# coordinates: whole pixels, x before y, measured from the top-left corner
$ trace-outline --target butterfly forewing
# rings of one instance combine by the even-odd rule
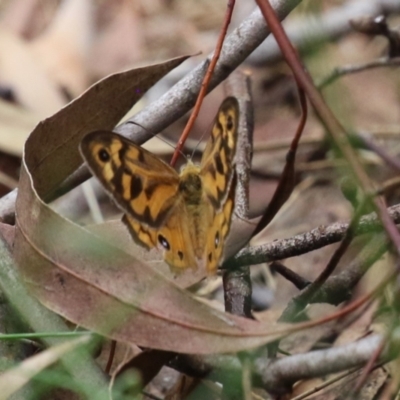
[[[207,272],[210,274],[214,274],[219,266],[223,258],[225,243],[230,230],[236,190],[236,175],[234,172],[228,195],[221,209],[215,212],[212,224],[208,232],[205,253],[205,257],[207,261]]]
[[[138,221],[152,227],[158,227],[162,225],[175,201],[178,193],[179,176],[174,169],[151,153],[128,140],[112,132],[106,131],[96,131],[85,136],[81,143],[81,152],[93,173],[102,183],[106,190],[110,193],[122,210]]]
[[[220,209],[227,196],[230,186],[234,165],[233,161],[235,156],[238,131],[239,115],[239,107],[237,99],[229,96],[222,104],[216,116],[209,141],[208,142],[201,161],[201,174],[205,191],[210,201],[216,209]]]

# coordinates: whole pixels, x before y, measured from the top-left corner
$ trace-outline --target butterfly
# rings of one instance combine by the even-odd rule
[[[160,249],[172,272],[178,273],[190,268],[205,268],[208,274],[214,274],[222,261],[225,242],[229,232],[234,208],[236,181],[235,163],[239,118],[239,108],[237,99],[229,96],[222,103],[215,118],[212,130],[199,166],[190,161],[182,167],[180,173],[155,155],[125,138],[113,132],[100,130],[87,134],[80,143],[80,151],[90,170],[100,181],[117,205],[125,213],[123,220],[135,242],[149,249],[156,248]]]

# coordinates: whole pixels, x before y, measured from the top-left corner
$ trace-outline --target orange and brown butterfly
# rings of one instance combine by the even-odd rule
[[[200,165],[195,165],[190,161],[178,172],[158,157],[127,139],[109,131],[98,131],[90,133],[83,138],[79,148],[90,169],[125,214],[123,219],[135,241],[149,249],[156,247],[163,251],[165,260],[173,272],[180,272],[189,268],[205,268],[209,274],[215,273],[222,260],[225,242],[229,232],[234,205],[236,178],[234,162],[236,151],[239,117],[239,108],[237,100],[229,96],[223,102],[216,116],[211,134],[202,157]]]

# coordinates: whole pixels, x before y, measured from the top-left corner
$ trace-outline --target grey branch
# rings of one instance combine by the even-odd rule
[[[254,361],[253,374],[253,380],[256,387],[261,387],[270,392],[277,393],[290,390],[291,386],[297,381],[344,371],[356,367],[360,367],[366,364],[370,358],[379,347],[383,339],[381,335],[372,335],[352,343],[337,347],[288,356],[277,359],[269,359],[264,354],[258,355]],[[211,379],[218,381],[222,378],[226,378],[228,373],[234,376],[241,371],[242,365],[237,356],[221,355],[211,355],[209,356],[180,356],[174,361],[172,366],[181,371],[197,376],[206,376]]]
[[[260,359],[256,361],[254,367],[261,379],[262,386],[269,391],[286,386],[287,387],[300,380],[321,376],[341,371],[366,364],[380,344],[383,339],[380,335],[372,335],[368,337],[346,345],[325,350],[312,351],[307,353],[295,355],[273,360],[266,360]]]
[[[240,251],[234,258],[228,261],[231,267],[236,267],[244,265],[251,265],[274,261],[301,255],[337,242],[342,240],[348,228],[348,223],[338,223],[327,226],[321,226],[302,234],[297,235],[287,239],[278,240],[259,246],[246,248]],[[364,233],[377,232],[382,230],[382,226],[374,212],[361,218],[356,234],[359,235]],[[389,215],[396,224],[400,224],[400,204],[388,208]]]

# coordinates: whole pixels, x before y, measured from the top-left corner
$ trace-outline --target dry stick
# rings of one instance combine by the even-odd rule
[[[317,278],[302,292],[301,296],[298,296],[293,308],[287,307],[282,315],[279,319],[279,321],[284,321],[288,322],[294,319],[296,315],[304,309],[310,300],[319,290],[333,272],[342,257],[350,245],[355,235],[356,228],[362,215],[362,211],[366,202],[362,202],[356,211],[354,216],[339,247],[335,251],[333,255],[325,268]]]
[[[315,228],[310,231],[284,239],[278,240],[258,246],[246,248],[240,251],[231,261],[233,266],[261,264],[262,263],[274,261],[301,255],[337,242],[342,240],[349,226],[348,223],[339,222],[326,226],[322,226]],[[382,231],[382,226],[374,212],[370,214],[362,217],[356,231],[357,235],[368,233]],[[388,208],[388,213],[395,223],[400,224],[400,204]]]
[[[316,89],[305,67],[301,64],[297,54],[287,37],[271,6],[267,0],[256,0],[268,24],[274,32],[275,37],[297,81],[307,94],[309,99],[321,121],[327,129],[335,143],[347,161],[351,170],[364,192],[369,196],[373,191],[373,187],[367,174],[360,163],[356,154],[351,146],[343,128],[324,101],[323,97]],[[380,199],[373,198],[373,202],[386,231],[394,245],[397,253],[400,254],[400,235],[396,227],[387,213],[383,203]]]
[[[285,266],[281,263],[277,261],[275,261],[270,265],[270,269],[278,273],[293,284],[297,289],[301,290],[308,286],[311,282],[306,279],[302,277],[298,274]]]
[[[400,184],[400,177],[398,176],[385,180],[379,189],[378,187],[377,194],[382,195],[391,190],[398,187]]]
[[[287,387],[299,380],[319,376],[323,376],[335,372],[362,365],[382,341],[382,337],[378,335],[373,335],[368,337],[344,346],[322,350],[313,351],[303,354],[299,354],[279,359],[271,360],[256,360],[254,368],[262,378],[262,383],[265,388],[274,389]]]
[[[231,19],[235,3],[235,0],[228,0],[224,22],[218,39],[216,47],[209,64],[205,75],[193,110],[183,132],[182,133],[178,142],[170,164],[174,166],[181,152],[187,138],[200,111],[201,105],[206,94],[213,72],[218,61]]]

